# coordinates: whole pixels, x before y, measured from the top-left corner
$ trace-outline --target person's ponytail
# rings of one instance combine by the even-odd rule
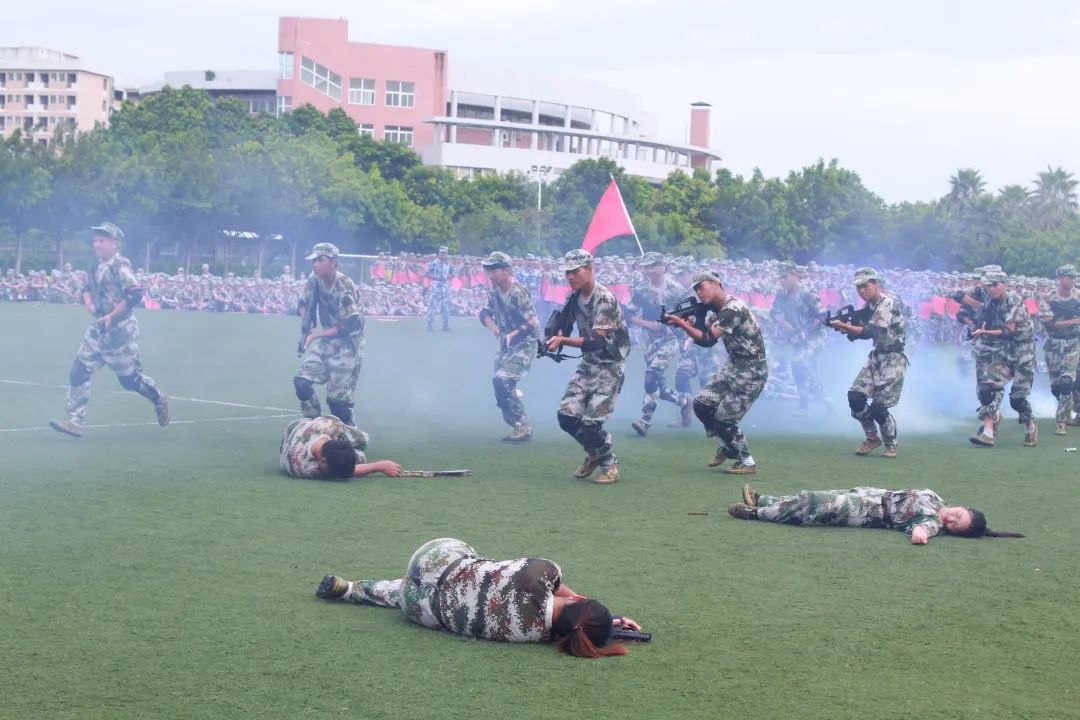
[[[560,651],[577,657],[596,658],[614,655],[622,655],[628,652],[623,644],[610,642],[613,630],[611,614],[603,604],[591,599],[586,599],[578,602],[567,604],[552,627],[552,639]]]
[[[1026,536],[1022,533],[1007,531],[997,531],[993,530],[988,527],[985,515],[980,511],[973,508],[967,508],[971,516],[971,524],[967,530],[957,534],[967,537],[989,537],[1012,538],[1022,538]]]

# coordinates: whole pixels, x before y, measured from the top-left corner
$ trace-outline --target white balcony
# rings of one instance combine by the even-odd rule
[[[78,108],[77,105],[70,105],[65,108],[65,109],[67,113],[69,113],[73,114],[78,112]]]
[[[38,81],[30,82],[25,84],[25,90],[42,90],[48,87],[42,83]]]
[[[43,111],[43,107],[40,105],[31,103],[25,106],[24,112],[39,112]]]

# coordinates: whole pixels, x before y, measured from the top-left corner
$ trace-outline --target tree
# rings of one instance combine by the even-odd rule
[[[1053,168],[1048,166],[1047,171],[1038,173],[1035,183],[1035,190],[1033,194],[1033,207],[1036,224],[1041,229],[1059,228],[1066,219],[1076,215],[1078,203],[1076,189],[1078,184],[1072,173],[1065,172],[1061,167]]]

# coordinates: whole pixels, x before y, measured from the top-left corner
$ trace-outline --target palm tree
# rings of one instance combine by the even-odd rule
[[[1048,166],[1047,171],[1038,173],[1035,183],[1034,200],[1035,222],[1043,229],[1058,228],[1067,217],[1076,213],[1078,208],[1077,186],[1080,182],[1073,178],[1073,174],[1065,172],[1061,167],[1053,168]]]
[[[1004,186],[999,190],[996,202],[1002,221],[1007,225],[1015,226],[1026,222],[1030,216],[1032,197],[1032,192],[1020,185],[1013,184]]]
[[[956,174],[949,179],[950,190],[945,199],[946,204],[950,209],[959,214],[974,204],[977,198],[985,193],[986,182],[977,170],[970,168],[966,169],[959,169]]]

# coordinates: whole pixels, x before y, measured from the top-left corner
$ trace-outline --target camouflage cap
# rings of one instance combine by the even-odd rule
[[[696,289],[699,284],[706,281],[713,281],[718,283],[722,282],[720,278],[715,272],[709,271],[702,271],[695,274],[692,279],[691,289]]]
[[[1071,277],[1075,278],[1077,275],[1077,269],[1075,265],[1071,264],[1067,264],[1061,266],[1056,269],[1056,277]]]
[[[1007,274],[1000,270],[992,270],[984,273],[981,280],[983,285],[992,285],[999,282],[1007,282],[1008,278]]]
[[[443,245],[438,248],[438,253],[441,254],[445,254],[449,252],[448,246]]]
[[[795,273],[798,269],[795,263],[791,261],[782,261],[777,263],[777,272],[783,275]]]
[[[95,236],[102,236],[109,237],[116,241],[122,241],[124,238],[124,234],[120,228],[115,224],[109,221],[105,221],[96,226],[89,228],[94,232]]]
[[[498,251],[494,251],[480,261],[482,266],[487,269],[509,268],[511,264],[511,259],[508,254]]]
[[[339,255],[339,250],[335,244],[323,242],[325,243],[318,243],[313,247],[311,252],[305,259],[309,261],[313,261],[319,257],[325,256],[335,260]]]
[[[664,263],[664,257],[659,252],[652,251],[644,253],[640,260],[641,267],[649,267]]]
[[[857,270],[854,277],[854,285],[859,286],[871,281],[879,281],[879,275],[875,269],[868,267],[864,267]]]
[[[975,273],[981,276],[988,272],[1000,272],[1004,269],[1000,265],[992,264],[988,264],[975,269]]]
[[[593,262],[593,257],[589,252],[583,249],[577,249],[567,252],[563,257],[561,267],[562,272],[570,272],[582,267],[591,267]]]

